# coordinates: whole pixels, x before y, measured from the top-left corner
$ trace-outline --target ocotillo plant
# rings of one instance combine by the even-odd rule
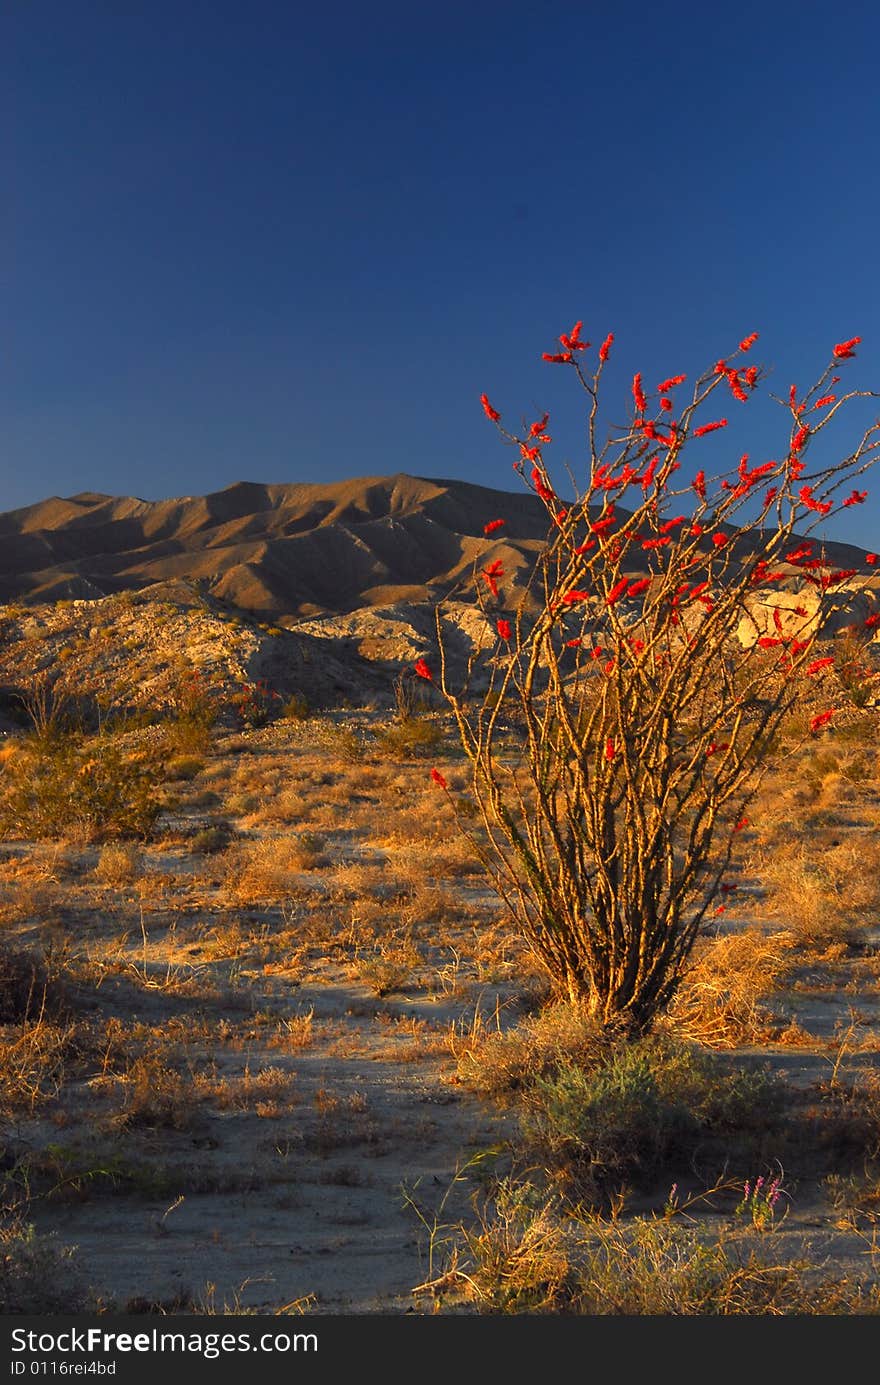
[[[478,848],[518,926],[559,992],[588,1007],[601,1023],[643,1033],[671,1000],[703,922],[726,907],[727,873],[770,748],[797,701],[812,691],[808,734],[821,734],[836,710],[821,700],[834,656],[817,646],[826,604],[861,574],[835,570],[804,536],[833,511],[860,504],[867,494],[853,485],[879,455],[880,422],[869,427],[845,457],[809,467],[829,422],[863,390],[836,394],[841,364],[854,356],[858,338],[838,344],[816,385],[781,400],[787,419],[780,458],[752,463],[748,455],[709,477],[703,439],[728,425],[717,402],[740,409],[762,384],[762,368],[746,363],[757,334],[700,376],[681,405],[685,376],[668,377],[650,394],[639,373],[633,379],[631,421],[599,445],[599,390],[614,336],[608,335],[591,361],[579,322],[544,359],[570,369],[586,394],[588,453],[585,484],[573,499],[561,500],[546,460],[548,416],[512,432],[484,394],[482,408],[517,454],[516,468],[547,509],[551,531],[526,595],[514,609],[501,606],[504,565],[492,550],[502,519],[487,524],[487,556],[475,574],[480,601],[492,623],[495,641],[474,656],[489,689],[476,697],[477,678],[455,686],[440,637],[440,666],[420,660],[415,670],[436,684],[453,712],[472,771],[472,789],[485,831]],[[520,754],[511,753],[508,727],[512,711],[523,738]],[[867,642],[880,615],[870,615],[859,633]],[[743,620],[755,632],[751,642],[736,638]]]

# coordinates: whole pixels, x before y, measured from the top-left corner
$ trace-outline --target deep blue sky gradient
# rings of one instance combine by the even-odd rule
[[[0,509],[88,489],[153,497],[201,493],[241,479],[313,482],[400,471],[515,487],[510,458],[478,408],[482,389],[510,419],[552,409],[555,456],[578,466],[580,401],[571,378],[538,358],[577,317],[595,342],[614,329],[617,349],[607,381],[611,420],[623,420],[634,369],[648,380],[706,366],[754,329],[779,391],[813,380],[836,340],[864,336],[846,383],[880,388],[880,280],[877,269],[880,121],[876,73],[880,14],[875,3],[631,3],[382,3],[131,3],[5,0],[0,65],[3,177],[0,385]],[[755,461],[777,454],[786,435],[783,415],[726,402],[737,433],[704,440],[707,470],[747,448]],[[873,500],[827,532],[880,548],[880,480]]]

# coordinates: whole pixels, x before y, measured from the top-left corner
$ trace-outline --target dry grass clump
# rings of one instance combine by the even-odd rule
[[[754,927],[704,940],[695,949],[690,966],[672,1003],[669,1017],[673,1027],[683,1038],[717,1047],[728,1048],[765,1039],[772,1017],[766,1009],[765,1001],[780,988],[790,970],[795,938],[787,932],[764,933]]]
[[[778,919],[791,934],[798,945],[809,948],[825,947],[834,942],[852,943],[858,940],[859,929],[876,921],[880,898],[880,876],[878,872],[878,847],[872,840],[857,843],[835,841],[831,844],[811,846],[801,844],[786,850],[778,849],[765,856],[758,867],[766,890],[766,908],[771,917]]]
[[[574,1216],[530,1184],[505,1179],[477,1209],[477,1222],[434,1231],[435,1251],[445,1251],[445,1262],[439,1273],[413,1291],[455,1295],[474,1305],[481,1314],[566,1313],[621,1316],[680,1316],[874,1314],[880,1312],[879,1287],[854,1280],[816,1278],[805,1263],[768,1257],[745,1235],[725,1227],[720,1235],[708,1236],[672,1217],[605,1218],[597,1214]]]
[[[123,1079],[123,1097],[121,1109],[113,1116],[112,1125],[123,1130],[139,1128],[185,1130],[191,1127],[195,1115],[194,1086],[192,1079],[164,1059],[160,1052],[149,1050],[132,1061]]]
[[[226,884],[230,893],[242,900],[283,899],[297,892],[302,886],[301,876],[330,864],[324,849],[324,839],[311,832],[303,832],[295,835],[271,837],[242,845],[230,858]]]
[[[458,1060],[458,1075],[470,1087],[495,1096],[508,1095],[532,1084],[539,1078],[560,1069],[563,1065],[577,1063],[593,1066],[608,1049],[608,1041],[595,1021],[584,1009],[564,1001],[546,1007],[536,1016],[526,1018],[514,1027],[502,1031],[496,1015],[496,1028],[490,1028],[485,1020],[476,1017],[469,1031],[462,1025],[452,1036],[453,1051]]]
[[[296,1073],[278,1066],[264,1065],[253,1072],[248,1064],[241,1075],[222,1077],[200,1077],[197,1081],[197,1090],[214,1108],[242,1112],[251,1111],[262,1118],[280,1118],[296,1101]]]
[[[48,1020],[39,1015],[34,1019],[29,1019],[17,1026],[0,1026],[0,1113],[6,1118],[20,1112],[32,1112],[44,1101],[56,1095],[61,1087],[73,1040],[73,1030],[70,1025]]]
[[[370,987],[377,996],[381,997],[404,989],[412,979],[414,972],[421,962],[420,954],[411,942],[403,940],[377,943],[373,948],[357,952],[354,963],[356,973],[363,982]]]
[[[104,845],[101,849],[94,870],[95,877],[103,884],[118,886],[133,883],[143,871],[143,858],[137,844],[129,842],[112,842]]]

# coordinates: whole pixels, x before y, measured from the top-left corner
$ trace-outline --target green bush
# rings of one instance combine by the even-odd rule
[[[379,748],[386,753],[397,759],[423,758],[433,755],[443,739],[442,729],[434,722],[417,718],[388,726],[378,734],[377,741]]]
[[[72,738],[37,746],[14,756],[4,765],[0,786],[0,831],[1,835],[41,839],[102,840],[119,837],[146,837],[159,810],[153,791],[159,776],[157,767],[102,737],[84,740]]]
[[[546,1151],[557,1164],[566,1167],[592,1191],[603,1193],[630,1180],[647,1186],[673,1158],[685,1157],[699,1144],[716,1135],[744,1146],[752,1159],[764,1134],[776,1124],[782,1109],[783,1087],[763,1071],[736,1072],[704,1050],[663,1040],[651,1039],[617,1046],[603,1065],[591,1068],[565,1063],[550,1075],[539,1075],[526,1095],[523,1127],[526,1140]]]
[[[59,1245],[52,1237],[38,1236],[34,1228],[12,1217],[0,1224],[0,1315],[53,1315],[86,1312],[89,1308],[89,1301],[73,1265],[73,1250]]]

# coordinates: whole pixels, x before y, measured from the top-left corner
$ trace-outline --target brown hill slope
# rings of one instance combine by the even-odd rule
[[[507,520],[504,540],[493,547],[493,556],[507,556],[512,570],[528,567],[547,530],[546,513],[534,496],[506,494],[463,482],[431,481],[400,475],[319,485],[263,485],[242,482],[207,496],[153,502],[88,493],[66,499],[54,498],[0,516],[0,601],[94,597],[174,579],[201,579],[215,595],[244,608],[280,616],[352,610],[362,606],[424,599],[434,587],[446,587],[471,568],[475,557],[485,551],[483,525],[502,514]]]
[[[205,496],[154,501],[86,493],[63,499],[56,497],[0,515],[0,601],[46,602],[64,598],[91,598],[179,579],[198,581],[213,595],[247,610],[269,614],[276,620],[425,600],[469,574],[476,558],[487,555],[484,525],[501,516],[507,523],[487,552],[503,560],[507,577],[525,577],[548,531],[543,504],[531,494],[503,492],[461,481],[428,480],[401,474],[323,484],[259,484],[245,481]],[[828,557],[841,567],[861,566],[864,554],[850,545],[831,544]]]

